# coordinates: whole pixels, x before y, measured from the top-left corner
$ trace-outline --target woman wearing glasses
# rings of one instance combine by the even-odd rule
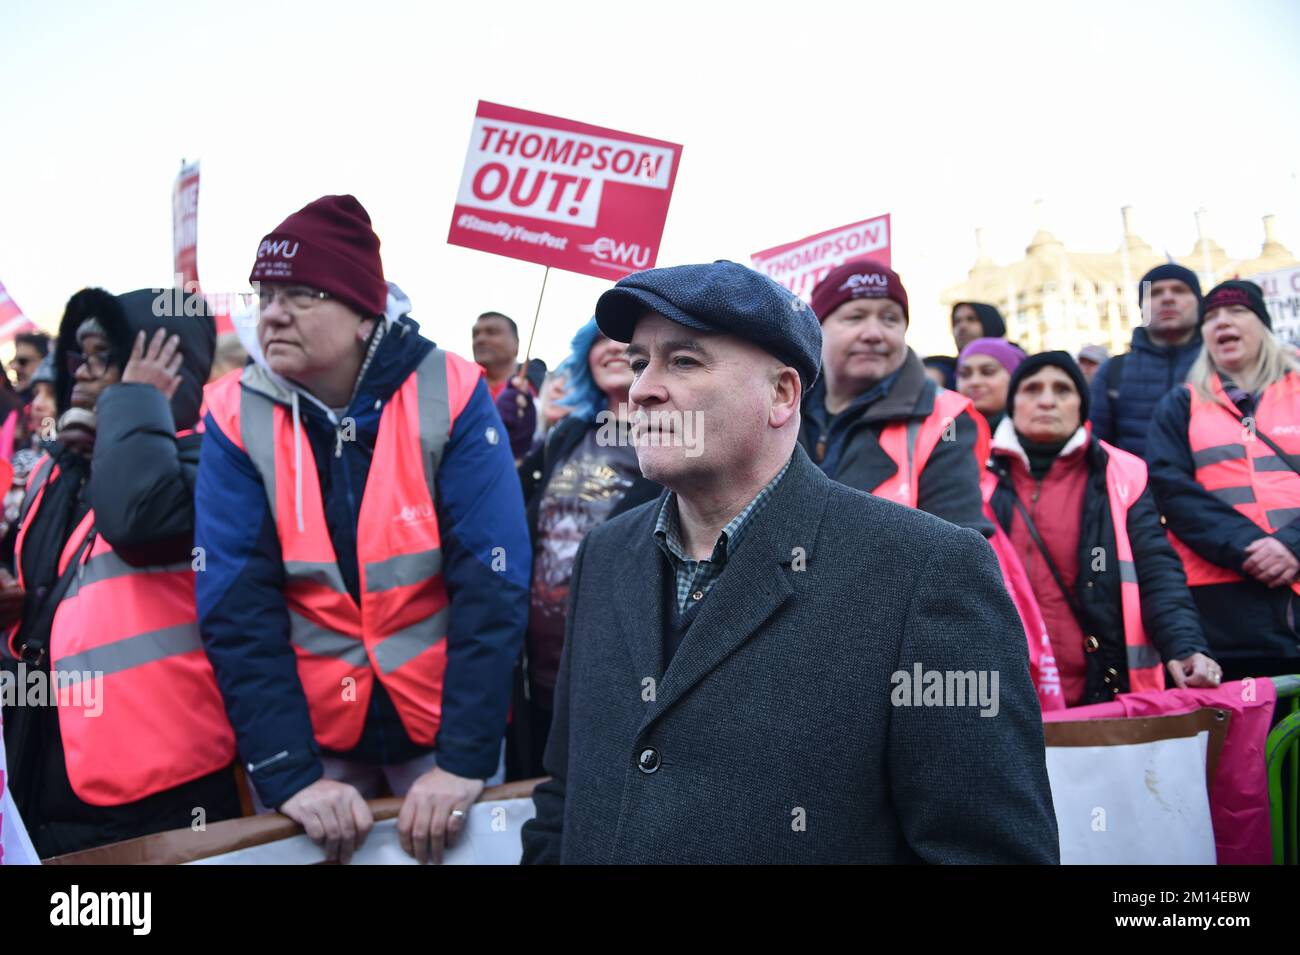
[[[0,654],[19,685],[27,686],[24,704],[5,707],[4,726],[11,790],[38,854],[45,857],[240,814],[233,773],[234,741],[199,635],[194,600],[194,574],[202,558],[193,554],[193,488],[200,439],[193,433],[215,340],[215,324],[201,306],[173,315],[149,289],[116,297],[96,288],[73,295],[65,311],[54,353],[58,433],[35,468],[22,509],[15,553],[17,580],[4,580],[0,593]]]

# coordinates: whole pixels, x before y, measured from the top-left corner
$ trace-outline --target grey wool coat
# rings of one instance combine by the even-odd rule
[[[1004,589],[994,555],[979,533],[832,482],[796,447],[791,465],[713,586],[665,673],[663,664],[664,586],[672,568],[652,538],[659,502],[644,504],[591,531],[577,555],[571,585],[570,606],[545,765],[552,778],[535,789],[536,817],[523,828],[524,863],[1058,863],[1057,829],[1045,764],[1044,737],[1022,624]],[[929,671],[975,675],[991,693],[979,698],[961,678],[946,677],[939,691]]]

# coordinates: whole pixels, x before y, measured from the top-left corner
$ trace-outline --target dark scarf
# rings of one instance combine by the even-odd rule
[[[1037,481],[1043,480],[1061,451],[1068,442],[1069,438],[1056,442],[1045,444],[1032,441],[1017,432],[1017,436],[1028,459],[1031,476]]]

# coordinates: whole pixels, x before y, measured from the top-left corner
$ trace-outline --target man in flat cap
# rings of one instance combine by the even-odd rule
[[[643,474],[669,490],[589,533],[576,558],[546,766],[551,778],[535,790],[536,817],[524,827],[524,861],[533,863],[1058,862],[1057,827],[1046,773],[1042,727],[1021,627],[988,546],[978,533],[835,483],[798,446],[801,398],[819,374],[822,332],[812,310],[770,279],[731,262],[637,272],[600,297],[595,316],[604,335],[629,344],[636,448]]]

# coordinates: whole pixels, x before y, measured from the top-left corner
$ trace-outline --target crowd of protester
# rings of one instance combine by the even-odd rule
[[[352,196],[325,196],[293,214],[265,237],[249,276],[261,294],[255,348],[217,332],[204,304],[160,317],[153,290],[72,295],[55,336],[21,334],[0,392],[0,454],[11,471],[1,524],[0,619],[5,669],[103,673],[104,711],[93,719],[65,706],[4,708],[10,788],[42,857],[188,825],[196,805],[210,822],[255,810],[279,809],[345,862],[374,823],[365,799],[386,793],[405,797],[398,832],[410,855],[436,861],[487,783],[543,776],[574,564],[590,530],[663,494],[638,466],[630,393],[637,376],[625,349],[591,320],[576,331],[569,354],[553,371],[521,351],[518,325],[496,310],[478,315],[470,342],[438,344],[385,274],[368,214]],[[1138,286],[1147,322],[1133,331],[1130,351],[1110,358],[1102,346],[1026,355],[993,304],[961,301],[949,315],[956,357],[920,356],[906,343],[912,314],[902,278],[881,264],[855,260],[829,271],[811,295],[822,336],[820,372],[804,383],[796,450],[835,482],[930,514],[988,538],[1030,639],[1045,629],[1060,704],[1072,707],[1145,691],[1300,671],[1300,368],[1295,349],[1276,338],[1258,286],[1231,280],[1203,293],[1195,273],[1171,262],[1151,270]]]

